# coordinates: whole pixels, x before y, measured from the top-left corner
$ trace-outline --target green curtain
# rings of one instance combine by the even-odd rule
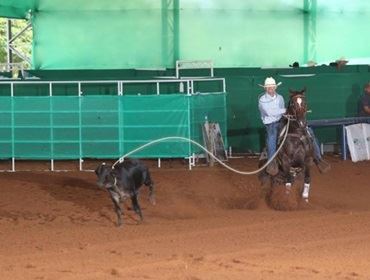
[[[34,39],[33,44],[33,68],[38,69],[98,69],[173,68],[176,59],[212,59],[216,67],[286,67],[296,61],[303,65],[309,60],[320,62],[331,62],[343,56],[350,60],[370,59],[368,28],[370,24],[370,2],[366,0],[351,1],[339,0],[266,0],[262,1],[248,0],[234,0],[230,1],[218,0],[201,1],[197,0],[164,0],[160,1],[146,0],[132,0],[128,1],[116,0],[103,1],[97,0],[76,0],[72,1],[56,0],[3,0],[0,5],[0,16],[24,17],[31,8]]]

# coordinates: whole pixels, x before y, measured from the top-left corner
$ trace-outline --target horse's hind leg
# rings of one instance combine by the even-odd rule
[[[311,182],[310,173],[310,168],[307,166],[306,166],[304,174],[305,174],[304,179],[304,185],[302,193],[302,198],[307,202],[308,202],[310,187],[310,180]]]
[[[138,202],[137,194],[133,194],[135,195],[132,195],[131,199],[133,208],[135,212],[139,215],[141,221],[143,221],[143,217],[142,212],[140,206]]]

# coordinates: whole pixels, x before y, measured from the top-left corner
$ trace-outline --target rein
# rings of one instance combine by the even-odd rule
[[[305,96],[302,94],[297,94],[292,97],[291,98],[288,108],[288,111],[294,113],[289,115],[295,117],[295,119],[298,123],[297,111],[296,106],[294,104],[298,103],[292,100],[294,100],[301,98],[303,100],[305,100]],[[307,107],[306,103],[304,103],[303,108],[304,111],[302,115],[305,115],[308,111],[307,112]]]

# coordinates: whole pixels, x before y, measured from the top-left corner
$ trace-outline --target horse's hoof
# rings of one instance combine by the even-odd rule
[[[310,184],[305,183],[304,186],[302,194],[302,198],[308,202],[309,195],[310,185]]]
[[[150,197],[149,200],[152,205],[156,205],[156,199],[154,197]]]
[[[292,185],[291,183],[286,183],[285,185],[286,189],[285,187],[285,192],[287,195],[290,194]]]
[[[267,166],[266,171],[267,173],[272,176],[276,176],[278,174],[279,170],[278,166],[275,160],[274,160]]]

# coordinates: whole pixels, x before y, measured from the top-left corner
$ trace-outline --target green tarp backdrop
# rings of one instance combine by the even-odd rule
[[[33,68],[38,69],[113,69],[174,67],[176,59],[212,59],[216,67],[285,67],[295,61],[305,64],[308,60],[323,61],[332,61],[343,56],[350,59],[370,58],[369,50],[370,2],[366,0],[349,1],[345,0],[266,0],[262,1],[248,0],[125,0],[75,0],[71,1],[59,0],[2,0],[0,4],[0,16],[21,18],[30,17],[32,22],[34,38],[33,49]]]

